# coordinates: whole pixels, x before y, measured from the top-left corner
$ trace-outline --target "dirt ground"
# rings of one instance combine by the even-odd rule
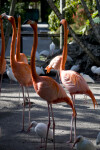
[[[20,99],[19,96],[19,91],[21,92],[21,89],[19,86],[19,84],[14,82],[10,84],[10,81],[6,78],[3,79],[1,98],[0,96],[0,150],[35,150],[39,149],[40,142],[40,138],[34,133],[36,132],[30,133],[23,133],[17,132],[21,130],[22,126],[22,102],[23,104],[22,93],[21,93],[20,94]],[[88,138],[89,139],[96,145],[96,139],[97,135],[100,130],[100,83],[96,83],[94,84],[88,84],[94,95],[98,103],[98,108],[97,106],[94,110],[93,105],[91,100],[88,96],[86,102],[84,99],[84,95],[77,95],[76,98],[77,123],[77,136],[79,135],[83,135],[83,136]],[[55,132],[56,150],[71,150],[71,146],[65,143],[69,140],[70,128],[70,123],[72,110],[71,109],[68,105],[64,103],[60,103],[60,104],[53,105],[53,109],[55,118],[56,128]],[[30,98],[33,103],[31,106],[31,121],[36,120],[34,121],[48,123],[48,118],[47,103],[36,94],[33,87],[32,86],[29,90]],[[26,104],[25,115],[25,130],[27,130],[28,126],[28,107]],[[52,142],[48,142],[47,149],[49,150],[53,149],[53,144]],[[98,150],[99,148],[100,150],[100,146],[96,146]],[[68,95],[69,95],[67,91],[66,91]],[[52,125],[51,123],[51,127],[52,129]]]

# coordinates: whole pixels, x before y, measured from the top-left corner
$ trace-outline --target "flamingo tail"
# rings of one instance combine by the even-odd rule
[[[59,98],[56,100],[52,101],[52,104],[60,103],[64,102],[71,106],[71,107],[73,111],[73,116],[76,117],[76,111],[73,103],[71,99],[67,96],[68,97],[63,98]]]
[[[66,103],[70,105],[73,111],[73,116],[76,117],[76,111],[74,105],[72,101],[68,96],[66,100],[66,98],[64,99]]]
[[[99,106],[98,105],[97,102],[92,92],[90,91],[92,90],[88,90],[87,93],[88,96],[91,97],[92,100],[94,105],[94,109],[95,109],[95,105]]]

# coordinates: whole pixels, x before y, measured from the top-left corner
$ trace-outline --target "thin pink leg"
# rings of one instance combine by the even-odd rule
[[[55,123],[53,111],[52,106],[52,104],[50,104],[52,116],[53,124],[53,137],[54,149],[55,150]]]
[[[28,88],[26,88],[28,97],[29,103],[29,127],[30,125],[30,110],[31,106],[30,99],[29,95]]]
[[[72,135],[73,123],[73,118],[74,120],[73,115],[72,113],[71,124],[70,136],[70,140],[66,143],[71,143],[72,141]],[[76,116],[75,118],[74,131],[74,140],[76,137]],[[75,107],[75,94],[73,95],[71,94],[72,99],[74,107]]]
[[[74,130],[74,143],[76,139],[76,117],[75,115],[75,119]]]
[[[48,124],[47,132],[46,139],[45,150],[47,149],[47,146],[48,134],[50,126],[50,113],[49,102],[48,105],[48,119],[49,117]]]
[[[22,87],[23,99],[23,115],[22,116],[23,120],[23,124],[22,131],[24,131],[24,118],[25,106],[25,101],[24,92],[24,88],[25,87],[21,86]]]

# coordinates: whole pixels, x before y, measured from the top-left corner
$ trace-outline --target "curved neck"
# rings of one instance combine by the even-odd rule
[[[39,78],[38,74],[36,73],[35,62],[35,56],[37,48],[38,43],[38,39],[37,28],[37,23],[34,28],[32,24],[31,25],[34,31],[34,37],[33,44],[31,52],[31,64],[32,78],[34,82],[35,82],[37,78]]]
[[[5,40],[3,28],[3,22],[1,18],[0,22],[1,20],[1,38],[2,42],[1,47],[1,61],[4,59],[5,55]]]
[[[68,35],[67,22],[65,22],[64,26],[63,24],[64,28],[64,43],[62,57],[63,55],[60,67],[60,70],[65,70],[65,65],[67,58],[67,41]]]
[[[16,35],[16,28],[15,19],[13,17],[13,20],[11,22],[13,31],[11,45],[10,58],[10,63],[12,67],[12,63],[13,65],[15,61],[15,56],[14,58],[15,54],[15,49]]]
[[[17,35],[17,39],[16,52],[16,60],[18,61],[20,58],[20,42],[21,34],[20,36],[21,32],[21,17],[18,17],[18,28]]]

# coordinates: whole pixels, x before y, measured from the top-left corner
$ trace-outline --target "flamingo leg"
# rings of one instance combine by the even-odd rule
[[[72,134],[73,124],[73,120],[74,118],[72,113],[71,124],[70,136],[70,140],[66,143],[71,143],[72,141]],[[74,141],[76,137],[76,116],[75,118],[74,131]],[[75,94],[73,95],[71,94],[72,99],[74,107],[75,107]]]
[[[71,140],[67,141],[67,143],[71,143],[72,141],[72,134],[73,122],[73,113],[71,119],[71,124],[70,135],[70,139]]]
[[[76,117],[75,115],[75,119],[74,130],[74,143],[76,139]]]
[[[50,122],[51,124],[50,119],[50,113],[49,102],[48,104],[48,119],[49,117],[48,124],[47,132],[46,139],[45,150],[47,149],[47,146],[48,134],[50,126]]]
[[[24,123],[25,113],[24,115],[25,109],[25,101],[24,92],[24,88],[25,87],[21,86],[22,87],[23,99],[23,113],[22,118],[23,122],[22,133],[24,130]]]
[[[30,99],[29,95],[28,88],[26,88],[27,93],[29,102],[29,127],[30,125],[30,110],[31,106]]]
[[[53,124],[53,137],[54,149],[55,150],[55,123],[53,111],[52,106],[52,104],[50,104],[52,116]]]

